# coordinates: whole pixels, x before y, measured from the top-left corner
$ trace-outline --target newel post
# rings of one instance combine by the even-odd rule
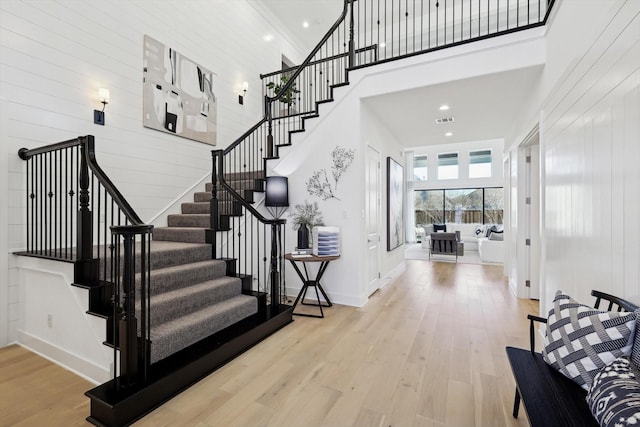
[[[268,124],[267,144],[266,149],[266,158],[272,158],[274,151],[273,139],[272,118],[272,103],[269,98],[269,97],[265,95],[265,111]]]
[[[210,226],[208,230],[206,230],[206,242],[212,245],[212,259],[217,259],[217,232],[219,229],[219,211],[218,188],[218,174],[223,172],[223,154],[222,150],[212,150],[212,184],[210,204]]]
[[[87,136],[85,137],[80,137],[82,144],[80,144],[79,173],[78,180],[79,192],[78,196],[79,208],[77,220],[76,246],[77,250],[75,270],[75,275],[76,281],[80,284],[90,284],[96,280],[98,275],[97,262],[93,256],[93,214],[89,207],[90,205],[90,195],[89,191],[90,181],[88,162],[89,151],[93,149],[93,136]]]
[[[278,251],[281,234],[281,223],[277,220],[271,223],[271,245],[270,268],[271,296],[271,304],[274,308],[279,306],[280,302],[280,273],[278,269]]]
[[[135,271],[132,264],[133,254],[134,236],[130,234],[123,234],[124,242],[123,246],[124,252],[123,281],[124,294],[123,297],[123,315],[120,321],[119,329],[120,335],[121,373],[121,386],[126,387],[130,386],[135,383],[138,373],[138,354],[137,319],[135,315]]]
[[[348,64],[349,68],[353,68],[355,60],[355,53],[354,30],[354,0],[346,0],[350,2],[350,12],[349,45],[349,49]]]

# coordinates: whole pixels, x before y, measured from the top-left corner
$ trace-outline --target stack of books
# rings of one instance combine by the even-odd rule
[[[313,232],[313,254],[320,256],[340,256],[340,232],[338,227],[330,227],[320,226],[318,227],[314,227]]]

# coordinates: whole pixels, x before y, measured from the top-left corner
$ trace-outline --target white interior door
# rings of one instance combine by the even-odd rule
[[[372,147],[368,146],[367,151],[366,174],[366,180],[365,184],[366,192],[365,201],[366,205],[365,212],[367,243],[367,279],[368,295],[374,293],[380,286],[380,205],[381,201],[380,192],[381,192],[380,185],[380,153]]]
[[[527,183],[528,187],[527,192],[528,198],[528,233],[529,239],[528,264],[529,298],[534,299],[539,299],[540,291],[540,219],[539,211],[540,207],[539,166],[539,144],[529,146],[528,154],[527,171],[528,178]]]

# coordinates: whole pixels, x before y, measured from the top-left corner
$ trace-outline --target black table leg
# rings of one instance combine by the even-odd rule
[[[315,279],[309,279],[309,273],[306,267],[306,264],[303,264],[304,268],[304,275],[300,270],[294,260],[290,261],[301,280],[303,285],[293,305],[293,311],[299,302],[303,305],[317,306],[320,310],[320,315],[301,313],[291,313],[294,315],[319,318],[324,318],[323,307],[330,307],[333,305],[324,290],[320,284],[320,281],[328,265],[329,261],[322,261]],[[314,287],[316,294],[317,304],[313,303],[305,303],[304,300],[309,287]],[[327,303],[326,305],[322,304],[319,297],[318,289],[319,289]]]

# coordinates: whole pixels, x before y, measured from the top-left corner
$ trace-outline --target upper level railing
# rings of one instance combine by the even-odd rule
[[[338,33],[330,38],[337,40],[319,51],[328,51],[332,54],[314,58],[296,78],[286,95],[291,95],[291,88],[298,92],[293,92],[293,103],[280,101],[286,108],[273,113],[274,119],[288,112],[294,113],[315,111],[314,101],[327,98],[328,86],[346,82],[346,70],[364,67],[486,38],[543,25],[546,21],[554,0],[359,0],[355,1],[345,0],[345,6],[349,6]],[[261,75],[263,82],[263,94],[273,96],[283,91],[282,83],[290,81],[297,66]]]

